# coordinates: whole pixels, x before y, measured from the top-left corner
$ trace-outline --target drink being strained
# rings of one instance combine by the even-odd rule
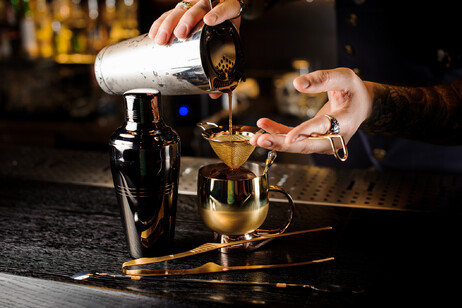
[[[214,151],[221,160],[228,166],[233,169],[236,169],[246,162],[255,149],[248,141],[252,137],[248,135],[234,135],[224,134],[216,137],[210,143]]]
[[[197,125],[204,129],[202,136],[207,140],[208,140],[212,148],[218,157],[229,167],[233,169],[237,169],[245,163],[253,152],[255,147],[249,143],[250,138],[258,132],[263,131],[256,127],[235,125],[232,126],[232,135],[230,131],[223,128],[212,123],[200,123]]]

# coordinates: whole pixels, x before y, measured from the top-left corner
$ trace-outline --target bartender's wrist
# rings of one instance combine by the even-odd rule
[[[367,81],[363,81],[364,84],[368,94],[369,98],[366,103],[364,107],[364,117],[363,122],[367,121],[371,116],[374,104],[374,102],[376,98],[376,92],[380,92],[376,89],[382,85],[373,82]]]
[[[374,134],[378,132],[377,130],[382,130],[380,126],[384,124],[382,118],[381,120],[383,110],[382,108],[385,101],[389,100],[389,92],[386,87],[387,86],[377,83],[364,81],[367,90],[370,97],[370,105],[364,106],[365,110],[365,118],[361,124],[360,128],[368,133]]]

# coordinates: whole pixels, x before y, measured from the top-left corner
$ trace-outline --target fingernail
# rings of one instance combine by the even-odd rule
[[[167,40],[167,35],[166,31],[159,31],[156,36],[155,39],[156,43],[160,45],[165,44]]]
[[[185,37],[187,32],[187,27],[183,24],[181,24],[177,26],[176,31],[177,36],[181,38]]]
[[[308,80],[304,79],[302,79],[301,83],[300,81],[300,86],[303,88],[308,88],[310,86],[310,82]]]
[[[209,25],[214,25],[216,22],[218,18],[218,16],[217,15],[212,13],[213,14],[207,14],[204,18],[204,22]]]
[[[272,142],[268,140],[264,140],[261,145],[263,146],[261,147],[270,147],[274,144]]]

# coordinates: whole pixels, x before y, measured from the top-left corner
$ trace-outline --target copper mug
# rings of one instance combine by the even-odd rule
[[[256,163],[247,162],[238,169],[232,169],[222,163],[203,166],[198,170],[198,205],[199,213],[206,226],[217,233],[220,241],[226,242],[252,238],[264,235],[282,233],[288,228],[292,221],[294,212],[294,203],[291,196],[282,188],[269,184],[266,170]],[[288,218],[281,227],[270,230],[258,229],[266,220],[269,208],[269,192],[275,192],[284,194],[288,201]],[[258,242],[247,243],[246,248],[257,248]]]

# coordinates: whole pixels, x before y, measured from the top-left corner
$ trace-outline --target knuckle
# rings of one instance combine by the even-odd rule
[[[171,15],[170,15],[165,18],[160,27],[165,30],[169,31],[173,30],[173,29],[176,24],[174,17]]]
[[[190,27],[196,23],[196,18],[190,13],[192,12],[186,12],[181,18],[180,22],[189,27]]]
[[[162,17],[165,18],[170,15],[173,11],[175,9],[170,9],[172,10],[169,10],[165,12],[161,15],[161,19]]]
[[[169,10],[169,11],[163,13],[154,23],[161,24],[167,17],[171,15],[172,11],[173,10]]]
[[[348,74],[348,78],[351,78],[349,79],[354,80],[359,79],[358,75],[352,70],[351,69],[347,69]]]
[[[320,83],[327,83],[329,82],[331,77],[330,72],[326,70],[321,70],[323,71],[319,71],[319,76],[318,76]]]
[[[155,20],[157,21],[154,21],[151,27],[151,29],[156,29],[160,28],[160,27],[162,23],[163,22],[159,20]]]
[[[349,68],[340,68],[339,70],[344,76],[350,80],[355,80],[359,79],[358,75],[351,69]]]

